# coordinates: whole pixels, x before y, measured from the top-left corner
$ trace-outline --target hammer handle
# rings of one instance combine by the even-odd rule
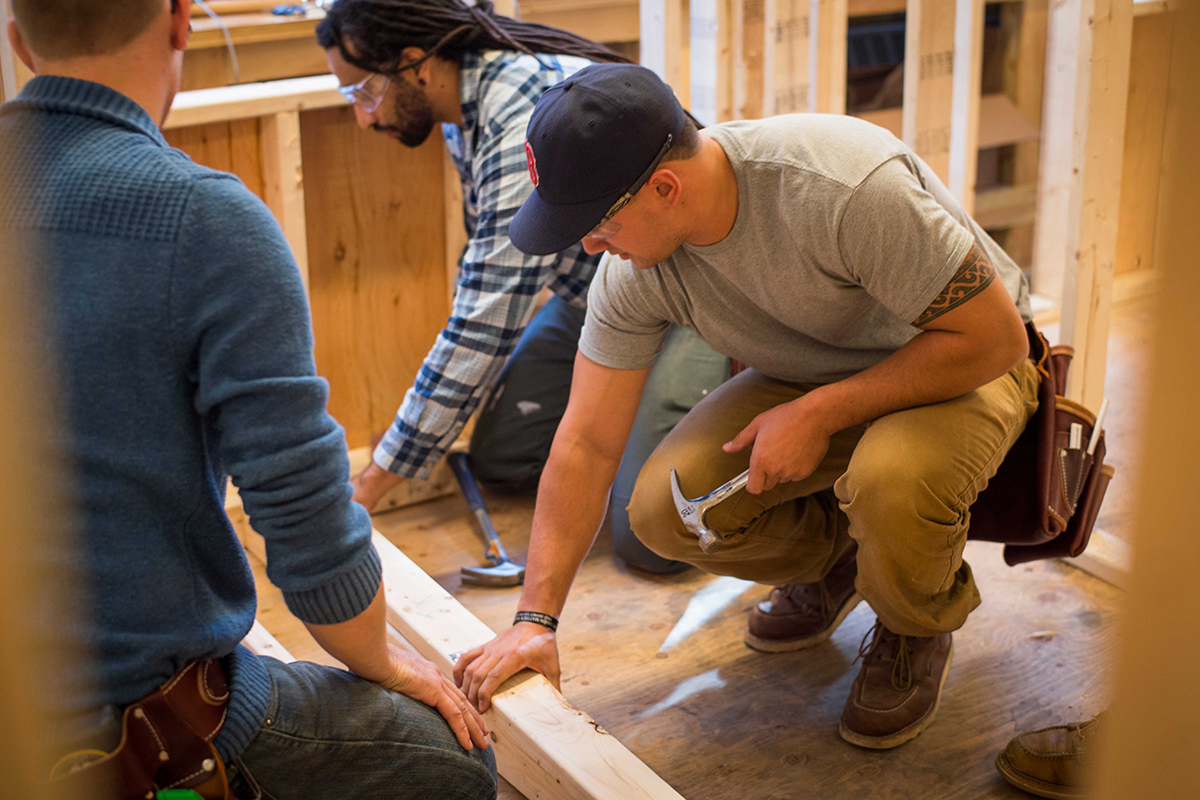
[[[487,554],[489,558],[507,561],[508,557],[497,532],[489,517],[482,493],[470,469],[467,454],[462,452],[452,452],[447,457],[447,463],[455,476],[465,499],[478,521],[488,545]]]

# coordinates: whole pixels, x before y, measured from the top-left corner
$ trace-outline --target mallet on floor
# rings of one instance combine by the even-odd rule
[[[680,487],[676,471],[672,466],[670,475],[672,495],[681,520],[688,531],[697,536],[702,551],[707,554],[715,553],[723,546],[723,539],[721,534],[708,528],[705,522],[706,511],[746,486],[749,474],[748,470],[709,493],[694,499],[685,498]]]
[[[458,482],[463,495],[475,516],[487,544],[485,556],[490,566],[484,567],[461,567],[462,583],[493,587],[520,585],[524,579],[525,567],[509,561],[506,551],[488,514],[481,491],[470,470],[467,454],[463,452],[451,452],[447,457],[447,462]]]

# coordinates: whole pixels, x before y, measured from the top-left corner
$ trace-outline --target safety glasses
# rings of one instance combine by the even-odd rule
[[[338,91],[348,103],[358,106],[368,113],[373,113],[381,105],[390,85],[392,78],[383,74],[373,73],[360,82],[351,85],[337,86]]]

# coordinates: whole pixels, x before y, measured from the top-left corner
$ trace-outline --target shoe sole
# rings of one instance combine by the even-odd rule
[[[770,653],[789,652],[807,648],[821,643],[828,640],[848,615],[864,598],[855,591],[847,600],[840,609],[830,625],[815,634],[805,637],[790,639],[765,639],[754,636],[747,630],[744,636],[744,641],[747,646],[761,652]]]
[[[883,750],[895,748],[913,739],[931,725],[939,708],[945,682],[948,676],[953,657],[953,641],[950,648],[940,681],[937,696],[932,708],[923,716],[905,728],[895,733],[884,736],[868,736],[849,729],[843,722],[839,722],[839,734],[846,741],[857,746],[868,749]]]
[[[1071,800],[1091,796],[1094,790],[1080,787],[1065,787],[1047,783],[1020,773],[1007,758],[1005,753],[1001,751],[996,760],[996,768],[1004,779],[1017,788],[1040,797],[1056,800]]]

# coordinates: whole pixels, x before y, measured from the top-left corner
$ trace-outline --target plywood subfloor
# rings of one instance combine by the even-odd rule
[[[774,800],[810,798],[961,799],[1029,797],[1005,784],[992,767],[995,754],[1019,731],[1090,716],[1107,704],[1108,667],[1116,644],[1118,589],[1054,561],[1006,568],[997,545],[970,543],[967,552],[985,601],[955,638],[954,662],[936,723],[917,739],[892,752],[870,752],[845,744],[837,735],[838,719],[857,666],[853,663],[859,642],[875,619],[865,604],[852,613],[830,642],[798,654],[762,655],[748,649],[740,641],[748,611],[768,587],[738,586],[695,571],[668,578],[645,577],[622,566],[612,557],[607,532],[603,530],[576,582],[559,630],[564,692],[690,800]],[[486,623],[498,630],[509,625],[520,591],[462,587],[457,568],[479,561],[482,550],[465,503],[457,496],[376,517],[378,528]],[[1110,460],[1119,470],[1100,522],[1108,531],[1126,539],[1134,514],[1132,497],[1136,474],[1152,301],[1135,301],[1115,310],[1108,388],[1113,403],[1108,428]],[[260,582],[260,619],[298,657],[329,662],[255,566]],[[525,559],[533,504],[531,499],[488,497],[493,518],[514,558]],[[733,599],[661,657],[658,652],[701,589]],[[501,800],[518,800],[522,795],[504,784]]]

